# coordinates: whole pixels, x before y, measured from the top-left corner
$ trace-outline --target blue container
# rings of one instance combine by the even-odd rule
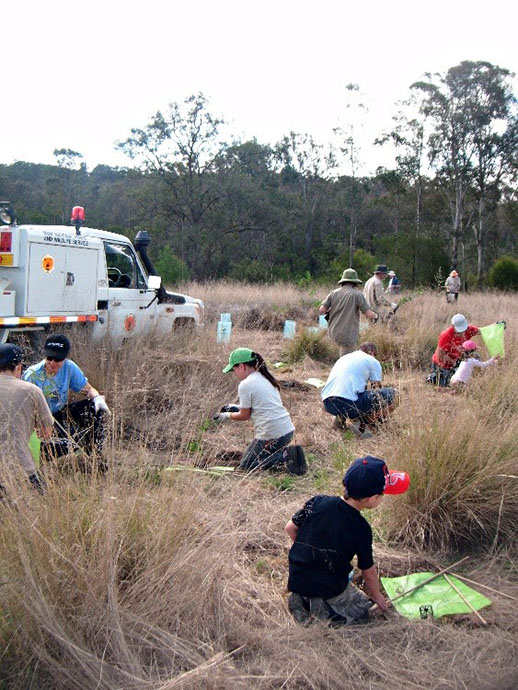
[[[217,325],[217,343],[227,343],[230,341],[232,328],[232,323],[229,321],[220,321]]]
[[[328,327],[328,322],[325,317],[326,316],[322,314],[320,315],[319,316],[319,328],[322,329],[327,329]]]
[[[296,322],[292,320],[285,320],[283,334],[284,338],[289,339],[293,339],[295,335],[296,329]]]
[[[221,313],[220,316],[220,321],[225,322],[231,322],[231,314],[229,313]]]

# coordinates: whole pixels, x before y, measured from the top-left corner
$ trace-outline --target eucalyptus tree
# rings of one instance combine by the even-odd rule
[[[431,132],[427,139],[430,163],[446,193],[451,209],[451,257],[454,268],[458,265],[460,243],[463,239],[466,226],[474,228],[477,250],[477,270],[479,283],[482,279],[486,238],[486,204],[490,193],[497,193],[505,177],[514,174],[516,163],[516,101],[510,84],[511,72],[485,61],[463,61],[443,74],[426,74],[426,79],[415,83],[411,86],[422,95],[421,114],[430,122]],[[476,208],[470,205],[470,195],[478,202]]]
[[[282,205],[278,203],[278,179],[273,170],[273,149],[268,145],[262,145],[254,139],[244,142],[234,141],[217,157],[216,166],[217,185],[225,200],[218,210],[219,239],[213,253],[216,276],[230,275],[249,280],[271,280],[278,255],[278,243],[281,238],[282,225],[279,221]]]
[[[358,130],[362,126],[362,122],[368,110],[363,100],[359,85],[354,83],[348,83],[345,88],[347,93],[346,109],[346,124],[342,127],[335,128],[334,133],[341,141],[339,149],[345,159],[345,166],[348,174],[344,178],[348,190],[346,202],[349,218],[349,265],[352,265],[356,246],[358,230],[358,219],[363,197],[363,183],[357,178],[361,164],[360,156],[361,150],[359,145]]]
[[[377,139],[375,143],[380,145],[391,143],[396,149],[396,157],[397,173],[414,193],[415,197],[415,214],[411,246],[411,283],[414,288],[417,278],[417,263],[418,249],[422,232],[423,178],[423,171],[425,159],[425,129],[423,120],[418,114],[419,104],[414,95],[410,98],[400,103],[400,111],[393,117],[394,128]]]
[[[220,129],[225,120],[211,114],[208,109],[208,101],[201,92],[186,98],[182,103],[172,102],[165,113],[158,111],[144,128],[133,128],[129,137],[116,145],[144,172],[153,175],[163,186],[158,214],[167,222],[173,221],[180,235],[180,242],[186,249],[186,255],[198,278],[205,271],[210,260],[210,249],[214,236],[213,214],[222,202],[222,196],[215,181],[214,171],[217,157],[225,147],[220,137]],[[150,206],[157,200],[149,199]],[[170,237],[170,242],[174,243],[175,237]]]
[[[325,225],[326,207],[328,200],[328,182],[337,164],[335,153],[331,144],[325,147],[315,141],[311,135],[292,132],[276,144],[274,151],[274,162],[279,173],[282,187],[296,190],[298,198],[290,205],[292,217],[296,215],[296,225],[289,241],[296,253],[302,252],[308,270],[313,274],[318,268],[318,254],[322,241],[321,231]],[[297,235],[301,235],[301,246],[297,247],[295,241]]]
[[[64,224],[69,221],[72,208],[74,201],[73,197],[74,193],[81,197],[84,190],[84,183],[86,179],[86,166],[82,159],[82,154],[69,148],[61,148],[53,151],[59,170],[59,183],[61,187],[57,195],[60,208],[58,213],[60,222]],[[76,166],[79,165],[79,176],[77,173]]]

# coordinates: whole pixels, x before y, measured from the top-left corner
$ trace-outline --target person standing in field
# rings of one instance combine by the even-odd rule
[[[255,438],[245,452],[240,463],[240,469],[248,471],[286,467],[289,473],[300,475],[307,473],[307,465],[302,447],[298,445],[290,445],[295,429],[288,412],[282,404],[279,383],[269,371],[263,357],[249,348],[238,348],[230,353],[228,365],[223,369],[223,373],[233,372],[235,376],[240,382],[238,387],[239,405],[237,411],[222,411],[213,418],[220,421],[245,421],[251,418],[254,424]]]
[[[458,295],[460,291],[461,287],[461,280],[456,270],[452,270],[445,282],[445,286],[447,299],[448,302],[458,300]]]
[[[393,270],[388,272],[389,282],[387,289],[387,294],[398,294],[401,288],[401,284],[399,279],[396,274]]]
[[[11,480],[11,475],[21,469],[26,475],[31,485],[42,493],[44,487],[36,468],[29,446],[29,440],[35,429],[41,439],[49,439],[52,433],[53,418],[41,390],[35,385],[20,380],[22,371],[22,349],[16,345],[7,343],[0,345],[0,418],[2,422],[0,429],[0,494],[5,492],[5,484]]]
[[[357,346],[359,335],[360,311],[369,319],[376,320],[377,315],[369,306],[364,296],[357,287],[363,283],[358,278],[357,273],[352,267],[344,270],[341,278],[337,283],[341,286],[328,294],[319,307],[319,313],[327,316],[329,324],[328,333],[329,337],[340,346],[340,357],[355,350]]]
[[[366,283],[363,290],[363,294],[371,310],[375,312],[378,316],[382,317],[384,312],[384,307],[392,311],[397,308],[397,303],[388,301],[385,297],[383,285],[383,280],[388,276],[388,270],[386,265],[378,265],[375,270],[373,275]]]

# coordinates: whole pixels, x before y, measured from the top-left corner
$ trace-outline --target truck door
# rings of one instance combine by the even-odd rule
[[[152,301],[156,294],[155,290],[148,290],[146,280],[132,246],[121,242],[105,240],[104,244],[108,282],[108,309],[109,331],[115,338],[119,337],[128,338],[151,330],[155,327],[156,319],[157,301]]]

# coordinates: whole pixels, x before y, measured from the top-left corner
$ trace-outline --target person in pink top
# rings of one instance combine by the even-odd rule
[[[477,356],[474,356],[478,346],[473,340],[467,340],[462,344],[463,352],[462,360],[458,368],[450,380],[450,385],[458,390],[465,387],[471,377],[474,368],[485,368],[497,362],[499,358],[493,357],[486,361],[480,361]]]

